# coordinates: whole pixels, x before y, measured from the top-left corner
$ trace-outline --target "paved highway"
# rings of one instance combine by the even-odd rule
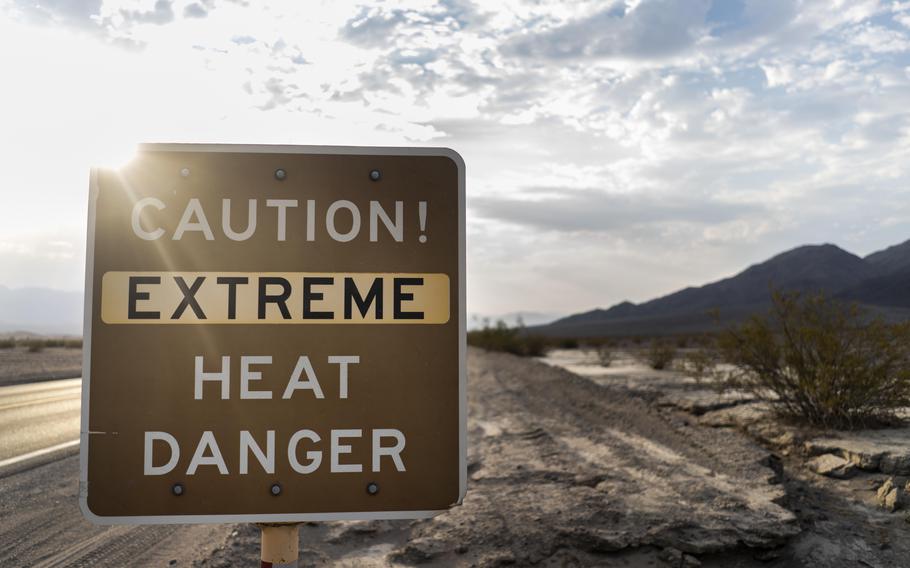
[[[78,505],[78,442],[80,426],[81,378],[0,387],[0,567],[125,566],[189,566],[223,544],[232,527],[223,525],[183,526],[95,526],[84,519]]]
[[[79,438],[80,418],[81,379],[68,379],[11,386],[0,387],[0,467],[23,461],[51,448],[63,448],[67,445],[76,446]]]

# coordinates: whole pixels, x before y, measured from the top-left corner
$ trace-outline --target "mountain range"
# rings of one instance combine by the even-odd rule
[[[558,319],[546,325],[533,325],[553,316],[527,313],[521,314],[530,331],[550,336],[585,337],[694,333],[716,330],[719,325],[742,320],[751,314],[767,310],[770,304],[770,289],[805,291],[822,291],[828,295],[858,303],[889,319],[910,319],[910,240],[861,258],[832,244],[802,246],[779,254],[766,261],[749,267],[734,276],[698,287],[691,287],[642,303],[622,302],[606,309],[596,309]],[[26,331],[50,334],[81,334],[83,293],[36,288],[12,289],[0,285],[0,332]],[[709,313],[715,310],[720,314],[719,322]]]
[[[624,301],[606,309],[597,309],[565,317],[547,325],[532,327],[532,331],[546,335],[584,337],[626,335],[652,335],[678,333],[694,333],[715,330],[721,325],[742,320],[752,313],[766,311],[770,306],[770,289],[822,293],[829,296],[858,303],[890,319],[910,319],[910,241],[861,257],[830,244],[806,245],[779,254],[764,262],[750,266],[734,276],[698,287],[691,287],[639,304]],[[720,322],[710,313],[716,309]]]

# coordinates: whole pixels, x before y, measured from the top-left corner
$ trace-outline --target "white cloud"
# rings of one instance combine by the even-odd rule
[[[433,144],[454,146],[465,156],[469,171],[471,310],[486,313],[531,309],[562,312],[660,293],[725,274],[797,243],[844,240],[861,253],[907,238],[910,175],[908,3],[867,0],[674,0],[474,3],[464,0],[348,4],[287,1],[258,4],[222,0],[43,2],[0,1],[0,63],[7,88],[0,95],[0,154],[13,157],[0,172],[1,284],[12,284],[9,267],[33,258],[21,277],[52,278],[36,267],[54,251],[56,265],[72,270],[82,251],[80,238],[43,239],[57,226],[79,236],[84,226],[86,171],[91,162],[116,159],[133,142],[149,140],[343,144]],[[46,245],[52,240],[74,243],[75,249]]]

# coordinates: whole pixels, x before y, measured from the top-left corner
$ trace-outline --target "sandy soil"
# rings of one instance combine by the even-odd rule
[[[8,349],[0,349],[0,386],[43,380],[73,378],[81,376],[82,370],[82,350],[58,347],[46,348],[39,352],[34,353],[28,352],[27,348],[21,346]]]
[[[653,371],[628,353],[620,354],[616,364],[608,368],[599,367],[595,353],[581,350],[561,350],[550,353],[543,361],[551,365],[570,369],[609,389],[619,388],[631,392],[668,412],[685,411],[695,423],[720,429],[740,431],[769,450],[787,496],[781,503],[796,514],[801,531],[782,548],[765,554],[764,558],[773,559],[782,566],[849,566],[910,567],[910,503],[893,513],[882,509],[875,491],[888,479],[903,488],[910,474],[910,426],[886,429],[849,432],[824,432],[780,421],[772,414],[767,406],[742,393],[720,393],[709,383],[700,383],[678,371]],[[851,475],[844,479],[823,476],[809,469],[809,459],[822,454],[836,455],[851,463]]]
[[[626,357],[607,370],[595,364],[591,354],[558,352],[544,362],[471,349],[469,353],[469,489],[464,505],[428,521],[311,523],[301,526],[301,566],[528,566],[727,567],[731,568],[861,566],[888,568],[910,566],[910,517],[905,509],[887,513],[877,504],[876,489],[887,477],[903,486],[901,433],[839,436],[800,431],[770,419],[761,406],[743,397],[725,396],[676,372],[655,372]],[[114,566],[131,557],[134,565],[218,567],[258,565],[259,530],[252,525],[179,527],[91,527],[82,520],[75,503],[76,457],[72,456],[0,478],[0,528],[4,565],[22,565],[21,560],[41,558],[41,566],[87,565]],[[821,450],[855,458],[857,471],[848,479],[832,479],[810,471],[806,461]],[[869,448],[869,440],[885,441]]]
[[[771,454],[735,430],[700,426],[686,414],[654,405],[624,388],[610,389],[558,368],[508,355],[469,351],[469,489],[464,505],[429,521],[324,523],[304,525],[301,530],[301,566],[387,566],[391,565],[488,566],[510,565],[573,566],[787,566],[780,554],[788,540],[799,532],[797,515],[779,504],[788,500]],[[239,526],[221,549],[196,566],[228,566],[254,563],[259,549],[256,527]]]

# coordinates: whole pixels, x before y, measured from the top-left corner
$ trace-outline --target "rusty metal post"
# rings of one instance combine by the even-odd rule
[[[260,568],[297,568],[299,555],[299,524],[295,523],[285,524],[259,524],[261,531],[261,561]]]

